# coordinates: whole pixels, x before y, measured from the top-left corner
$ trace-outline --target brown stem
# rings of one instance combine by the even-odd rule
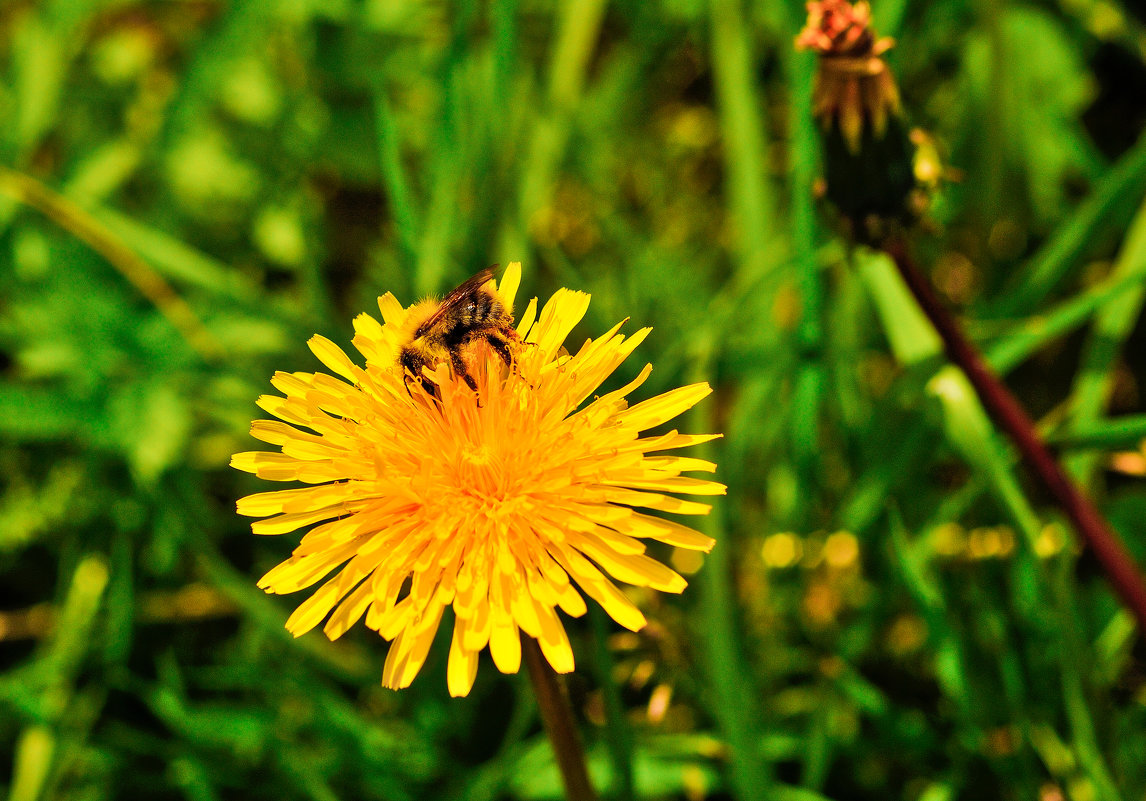
[[[958,323],[940,300],[928,281],[915,265],[903,239],[893,236],[882,244],[882,249],[891,256],[909,288],[943,340],[948,357],[964,371],[990,415],[1011,439],[1029,466],[1053,496],[1102,566],[1110,583],[1137,620],[1140,632],[1146,633],[1146,585],[1134,561],[1117,535],[1087,497],[1083,495],[1066,474],[1037,434],[1034,423],[1014,397],[988,367],[979,353],[963,334]]]
[[[545,729],[554,750],[568,801],[597,801],[597,796],[593,789],[589,779],[579,736],[573,720],[572,711],[555,672],[544,657],[535,639],[523,632],[521,637],[523,654],[535,692]]]

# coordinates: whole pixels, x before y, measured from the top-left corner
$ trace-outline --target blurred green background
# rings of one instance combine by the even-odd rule
[[[444,289],[492,262],[523,261],[525,297],[567,286],[594,294],[579,340],[625,317],[656,329],[616,381],[654,362],[644,396],[696,379],[718,390],[685,425],[727,434],[711,451],[730,490],[705,524],[720,543],[702,567],[690,554],[658,551],[693,582],[681,598],[634,593],[652,622],[635,636],[598,617],[568,623],[579,665],[568,684],[602,794],[615,799],[1140,801],[1146,797],[1146,649],[1093,563],[1015,462],[883,256],[848,249],[815,199],[820,149],[809,105],[815,57],[791,48],[805,12],[799,3],[755,0],[400,2],[396,0],[3,0],[0,4],[0,617],[0,784],[11,799],[556,799],[560,787],[527,681],[483,663],[471,697],[451,701],[444,686],[448,626],[414,687],[397,693],[379,687],[385,644],[362,626],[333,645],[316,632],[293,641],[282,625],[300,597],[265,597],[253,582],[290,552],[292,542],[252,536],[234,499],[270,487],[225,467],[231,453],[256,447],[246,432],[272,371],[319,369],[304,343],[314,331],[348,344],[351,318],[391,290],[404,302]],[[938,287],[1144,564],[1146,557],[1143,282],[1146,272],[1146,13],[1141,3],[875,0],[876,30],[899,41],[891,55],[911,122],[926,129],[958,179],[940,192],[917,248]]]

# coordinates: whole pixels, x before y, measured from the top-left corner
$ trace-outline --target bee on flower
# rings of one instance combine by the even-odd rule
[[[502,308],[494,317],[475,308],[469,320],[496,318],[497,326],[472,326],[451,333],[458,347],[436,357],[406,357],[430,306],[403,307],[390,293],[378,298],[383,323],[364,313],[355,319],[353,344],[365,359],[362,367],[331,341],[317,335],[308,344],[330,373],[276,373],[271,383],[282,395],[264,395],[257,404],[276,419],[254,421],[252,435],[280,450],[235,454],[231,465],[267,480],[301,482],[304,487],[254,494],[238,501],[238,513],[262,519],[251,524],[255,534],[282,535],[309,528],[289,558],[262,577],[258,585],[270,593],[289,593],[318,586],[287,620],[287,628],[297,637],[320,625],[332,640],[360,620],[391,642],[382,679],[389,688],[407,687],[421,670],[447,607],[455,618],[446,674],[451,695],[467,695],[475,679],[480,651],[488,649],[498,670],[514,674],[521,664],[521,636],[536,638],[545,659],[559,673],[574,670],[574,654],[557,609],[574,618],[585,613],[587,595],[623,627],[637,631],[646,618],[615,582],[678,593],[687,585],[683,577],[645,553],[647,540],[708,552],[714,540],[680,523],[650,513],[702,515],[711,507],[675,495],[720,496],[724,485],[683,473],[715,471],[714,463],[671,453],[720,435],[668,433],[642,435],[690,408],[712,391],[707,384],[693,384],[629,406],[627,398],[649,377],[650,364],[628,385],[599,396],[593,394],[647,336],[649,328],[624,337],[619,324],[569,355],[562,345],[588,309],[589,295],[562,288],[539,310],[534,298],[513,327],[510,315],[520,280],[520,264],[510,264],[499,284],[467,282],[465,296],[494,297]]]

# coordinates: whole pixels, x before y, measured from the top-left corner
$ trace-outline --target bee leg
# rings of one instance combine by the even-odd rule
[[[506,337],[500,331],[494,330],[485,334],[485,338],[490,347],[494,350],[507,366],[513,365],[513,356],[509,347],[509,343]]]
[[[455,376],[460,377],[475,394],[479,391],[475,379],[471,376],[465,363],[458,351],[450,350],[451,363]]]
[[[514,353],[514,349],[526,345],[532,346],[536,343],[525,343],[513,328],[504,329],[495,328],[483,333],[485,340],[511,371],[521,376],[517,368],[517,363]]]

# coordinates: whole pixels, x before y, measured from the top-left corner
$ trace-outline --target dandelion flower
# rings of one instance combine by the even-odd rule
[[[796,48],[814,51],[818,57],[812,101],[812,113],[822,126],[824,180],[819,189],[832,202],[852,236],[866,243],[879,243],[898,222],[912,223],[924,214],[936,185],[917,183],[913,143],[907,129],[897,84],[885,58],[895,40],[877,36],[872,26],[870,5],[863,0],[814,0],[807,4],[807,24],[796,39]],[[936,166],[924,159],[918,163],[924,174],[934,173]]]
[[[356,318],[353,344],[366,360],[361,367],[332,342],[318,335],[308,344],[331,373],[277,373],[271,382],[283,396],[261,396],[258,406],[279,419],[254,421],[252,435],[282,450],[235,454],[231,465],[269,480],[302,482],[305,487],[251,495],[238,501],[239,514],[262,518],[251,525],[255,534],[286,534],[311,526],[289,559],[265,574],[258,585],[272,594],[319,587],[288,619],[286,626],[297,637],[325,621],[324,631],[333,640],[359,620],[391,642],[382,682],[393,689],[409,686],[423,664],[447,606],[455,618],[447,671],[450,694],[467,695],[475,679],[479,653],[488,646],[495,665],[506,674],[519,670],[522,633],[537,640],[548,663],[559,673],[574,670],[574,656],[557,608],[574,618],[586,613],[585,594],[621,625],[635,632],[646,623],[643,614],[613,581],[677,593],[687,584],[679,574],[645,554],[647,540],[708,552],[714,541],[693,529],[647,512],[704,515],[710,506],[672,495],[723,495],[724,485],[681,474],[716,469],[712,462],[665,453],[719,436],[669,433],[640,436],[685,411],[711,392],[707,384],[686,386],[630,406],[625,399],[649,377],[650,364],[627,386],[597,397],[594,393],[646,336],[649,328],[625,338],[616,326],[570,355],[561,346],[588,309],[589,295],[562,288],[538,312],[536,299],[529,304],[516,327],[524,342],[511,369],[484,347],[476,348],[471,369],[478,386],[476,394],[441,364],[432,376],[439,397],[429,396],[419,382],[407,383],[397,366],[398,334],[408,311],[389,293],[378,300],[384,324],[365,313]],[[498,291],[512,303],[520,278],[520,265],[508,266]]]
[[[895,44],[890,37],[877,38],[872,29],[870,5],[862,0],[853,4],[843,0],[817,0],[807,4],[808,22],[795,41],[798,48],[815,50],[820,56],[813,101],[815,115],[827,126],[836,120],[850,150],[858,154],[865,120],[872,126],[877,137],[883,137],[889,117],[900,113],[900,100],[897,85],[882,56]]]

